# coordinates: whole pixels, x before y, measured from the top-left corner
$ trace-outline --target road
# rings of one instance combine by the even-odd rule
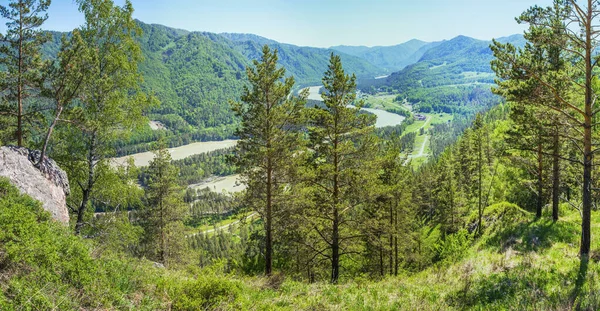
[[[424,140],[421,146],[420,150],[418,154],[413,157],[416,158],[424,156],[424,151],[429,138],[429,135],[426,135]]]
[[[425,148],[429,138],[429,135],[425,135],[425,137],[421,146],[419,150],[419,153],[415,155],[413,154],[409,155],[406,160],[404,164],[408,164],[409,160],[415,158],[417,158],[425,156],[424,154]],[[431,121],[432,117],[428,116],[425,122],[417,131],[419,131],[427,126]]]

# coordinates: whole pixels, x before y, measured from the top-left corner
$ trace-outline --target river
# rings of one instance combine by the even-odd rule
[[[389,126],[394,126],[399,124],[404,121],[405,117],[400,115],[383,110],[379,109],[367,108],[361,108],[361,110],[377,115],[377,121],[376,119],[375,127],[379,128]],[[309,95],[308,99],[322,101],[321,95],[319,93],[321,86],[311,86],[313,87],[308,87],[309,91]]]

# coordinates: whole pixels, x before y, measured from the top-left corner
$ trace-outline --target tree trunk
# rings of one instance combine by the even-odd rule
[[[55,127],[62,112],[63,108],[63,107],[59,105],[58,109],[57,109],[55,117],[53,121],[48,129],[43,145],[38,163],[35,165],[39,168],[40,168],[46,153],[47,148],[51,135],[53,132],[54,127]]]
[[[334,217],[332,232],[332,258],[331,263],[332,261],[331,283],[336,284],[338,280],[339,276],[339,268],[340,260],[339,247],[340,249],[339,240],[339,221],[338,216],[339,218],[337,207],[334,207],[334,211],[333,219]]]
[[[398,238],[396,235],[394,238],[394,251],[395,255],[394,270],[394,275],[396,276],[398,275],[399,263],[398,258],[399,254],[398,249]]]
[[[389,209],[390,217],[390,228],[391,232],[389,235],[389,271],[390,275],[393,274],[393,239],[396,233],[397,228],[394,224],[394,208],[397,208],[397,202],[394,198],[394,204],[390,204],[390,211]]]
[[[85,188],[82,187],[82,200],[80,205],[77,211],[77,221],[75,227],[75,234],[79,235],[84,223],[83,219],[88,202],[89,203],[91,191],[94,184],[94,180],[95,158],[94,154],[95,150],[95,140],[96,138],[95,133],[91,136],[90,145],[88,152],[88,156],[87,160],[88,164],[88,177],[87,184]]]
[[[584,130],[584,161],[583,184],[583,192],[582,194],[583,198],[582,215],[582,231],[580,253],[581,256],[586,256],[589,254],[591,241],[591,217],[592,195],[592,180],[591,176],[593,159],[591,148],[591,119],[586,117],[586,124]]]
[[[394,274],[396,277],[398,273],[399,263],[398,241],[399,230],[398,217],[398,205],[396,208],[395,218],[394,223],[395,221],[395,225],[394,246]]]
[[[160,239],[160,243],[159,258],[160,262],[164,265],[166,264],[165,255],[165,234],[164,221],[163,206],[162,202],[163,198],[159,196],[159,205],[158,207],[160,212],[159,215],[159,221]]]
[[[83,194],[81,203],[77,211],[77,219],[75,227],[75,235],[79,235],[83,226],[84,222],[84,218],[85,208],[89,201],[90,188],[86,188],[88,189],[81,189],[83,190]]]
[[[482,198],[482,168],[483,164],[482,153],[482,147],[483,149],[482,142],[481,129],[478,129],[479,133],[478,134],[478,141],[479,139],[478,146],[478,235],[482,235],[482,219],[483,215]]]
[[[21,96],[22,96],[21,89],[21,84],[20,86],[19,84],[17,94],[18,93],[18,103],[17,124],[17,143],[19,147],[23,147],[23,129],[22,131],[23,123],[23,108]],[[19,82],[20,84],[21,79],[19,76]]]
[[[338,209],[339,197],[339,172],[338,153],[338,142],[337,137],[334,141],[334,161],[333,159],[334,167],[333,194],[333,212],[332,235],[332,241],[331,245],[332,251],[332,256],[331,260],[332,264],[331,283],[337,283],[339,276],[339,272],[340,256],[339,251],[340,247],[339,234],[339,222],[340,222]],[[337,129],[337,123],[336,126]]]
[[[267,183],[266,214],[265,225],[266,235],[265,272],[266,275],[272,275],[272,255],[273,251],[272,244],[272,185],[272,178],[271,159],[269,156],[268,160],[267,175]]]
[[[558,126],[555,126],[553,136],[553,159],[552,188],[553,188],[552,195],[552,217],[553,221],[557,221],[559,216],[559,206],[560,184],[560,164],[559,160],[560,152],[560,143]]]
[[[592,140],[592,106],[593,102],[592,79],[592,72],[593,68],[592,61],[592,19],[594,15],[593,9],[592,0],[588,0],[588,5],[585,24],[586,28],[585,51],[586,77],[584,129],[584,153],[583,190],[582,195],[583,199],[582,214],[582,231],[580,252],[580,256],[585,257],[589,254],[591,241],[591,230],[590,226],[591,218],[592,194],[592,179],[591,177],[593,165]]]
[[[18,67],[17,90],[17,101],[18,105],[17,120],[17,142],[19,147],[23,147],[23,83],[22,78],[23,72],[23,17],[24,13],[22,7],[20,7],[19,18],[19,30]]]
[[[537,191],[536,214],[536,218],[540,218],[542,216],[543,202],[543,162],[542,147],[543,147],[541,142],[539,142],[537,148],[537,175],[538,179],[537,184]]]
[[[380,247],[379,248],[379,260],[380,272],[380,276],[382,276],[383,277],[385,273],[384,268],[384,249],[383,244],[381,240],[381,237],[378,237]]]

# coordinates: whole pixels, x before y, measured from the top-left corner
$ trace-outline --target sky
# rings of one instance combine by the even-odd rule
[[[304,46],[327,47],[339,45],[387,46],[402,43],[414,38],[429,42],[449,39],[461,35],[486,40],[524,32],[525,26],[516,23],[515,17],[532,5],[547,6],[552,0],[131,0],[135,10],[134,17],[146,23],[153,23],[193,31],[252,33],[281,42]],[[69,31],[84,23],[83,16],[77,10],[77,6],[73,0],[53,0],[48,13],[49,17],[43,27],[48,30]],[[0,31],[5,31],[4,22],[0,22]],[[116,4],[122,5],[125,0],[114,0]],[[6,5],[10,0],[0,0],[0,4]]]

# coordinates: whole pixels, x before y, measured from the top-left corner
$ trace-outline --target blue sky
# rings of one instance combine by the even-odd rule
[[[172,27],[197,31],[252,33],[279,41],[298,45],[324,47],[336,45],[395,45],[415,38],[426,41],[437,41],[463,35],[486,40],[522,32],[524,28],[513,19],[530,6],[534,5],[547,6],[552,0],[131,0],[135,10],[134,17],[148,23],[157,23]],[[52,0],[49,17],[43,28],[68,32],[84,22],[73,0]],[[113,0],[119,5],[125,0]],[[0,0],[5,5],[9,0]]]

